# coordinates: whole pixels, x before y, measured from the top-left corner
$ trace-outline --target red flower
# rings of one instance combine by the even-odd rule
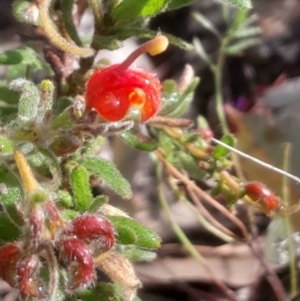
[[[87,105],[87,109],[95,108],[101,117],[107,121],[118,121],[124,118],[128,112],[132,107],[139,109],[142,122],[145,122],[156,114],[160,107],[161,103],[160,93],[161,89],[161,84],[155,76],[146,71],[128,68],[137,57],[144,52],[148,52],[153,56],[165,50],[168,44],[167,38],[163,36],[157,36],[156,38],[144,44],[131,54],[123,63],[96,70],[89,79],[86,85],[86,92],[85,97]]]
[[[259,182],[253,181],[255,182],[250,182],[245,185],[245,193],[254,201],[260,201],[265,210],[268,215],[272,210],[277,209],[280,204],[279,198],[272,193],[265,185]]]

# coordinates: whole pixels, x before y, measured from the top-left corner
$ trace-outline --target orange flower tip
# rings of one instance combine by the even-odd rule
[[[129,95],[129,101],[131,105],[135,107],[142,108],[145,103],[146,98],[146,94],[145,93],[142,89],[138,88],[135,88]]]
[[[147,52],[152,56],[158,55],[166,50],[169,44],[169,41],[167,37],[163,35],[159,35],[150,41],[149,42]]]
[[[140,55],[144,53],[148,53],[152,56],[158,55],[159,54],[166,50],[169,44],[169,41],[167,37],[163,35],[159,35],[157,36],[151,40],[143,44],[129,55],[119,66],[121,69],[125,69],[129,67]]]

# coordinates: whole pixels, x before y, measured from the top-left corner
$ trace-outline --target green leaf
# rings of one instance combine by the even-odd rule
[[[189,51],[193,50],[194,49],[193,45],[189,43],[182,39],[167,33],[163,33],[165,32],[161,33],[166,36],[169,40],[170,43],[184,50]]]
[[[5,123],[3,122],[8,122],[15,118],[17,113],[17,108],[5,107],[0,107],[0,116],[1,124]]]
[[[40,70],[44,71],[46,75],[50,76],[54,74],[51,68],[48,63],[46,63],[44,59],[33,50],[33,49],[29,47],[25,47],[17,50],[13,50],[19,55],[17,56],[21,59],[15,62],[15,64],[10,66],[7,76],[7,81],[9,82],[14,79],[21,77],[26,78],[31,78],[31,75],[32,71],[36,71]],[[15,56],[17,55],[16,53]]]
[[[178,161],[178,159],[176,151],[180,149],[174,145],[174,143],[173,139],[161,131],[159,133],[159,144],[162,149],[163,149],[166,156],[166,159],[171,163],[179,162]]]
[[[259,44],[261,40],[257,38],[250,38],[246,39],[243,39],[234,43],[234,44],[225,48],[224,52],[228,55],[235,55],[239,54],[243,51],[255,45]]]
[[[49,177],[51,176],[49,168],[49,158],[45,156],[46,155],[42,152],[33,152],[27,155],[27,160],[31,167],[41,175],[46,176],[44,177]]]
[[[0,99],[5,102],[11,104],[17,104],[19,100],[20,97],[18,92],[12,90],[5,86],[1,86],[3,87],[0,87]]]
[[[191,83],[187,88],[179,97],[178,101],[178,105],[175,110],[171,112],[168,116],[169,117],[178,117],[185,113],[185,112],[189,107],[191,103],[193,100],[195,90],[200,80],[198,77],[195,77]]]
[[[252,8],[251,0],[226,0],[229,2],[233,4],[239,8],[242,9],[248,9]]]
[[[74,210],[68,209],[64,209],[66,210],[61,210],[60,212],[63,218],[69,221],[71,221],[77,217],[79,216],[78,212]]]
[[[107,204],[109,200],[108,196],[104,195],[100,195],[94,198],[92,203],[89,209],[89,212],[93,213],[97,213],[102,205]]]
[[[65,27],[68,33],[72,39],[78,46],[82,46],[82,43],[78,35],[76,27],[74,23],[73,12],[73,10],[74,0],[65,0],[61,2],[60,6],[62,13]]]
[[[157,256],[158,255],[154,252],[146,250],[140,249],[134,246],[123,246],[123,250],[121,250],[121,253],[127,257],[130,261],[150,261],[154,260]]]
[[[22,188],[20,183],[14,173],[5,166],[4,165],[0,165],[0,183],[3,183],[4,187],[4,188],[1,194],[1,203],[3,207],[4,205],[5,211],[16,223],[21,224],[20,218],[15,206],[17,202],[21,201],[23,197]]]
[[[195,50],[195,51],[198,55],[208,66],[212,66],[212,63],[209,57],[209,56],[205,50],[200,40],[201,39],[195,38],[193,39],[193,43]]]
[[[15,241],[18,237],[20,235],[20,231],[19,230],[10,220],[5,214],[6,213],[1,212],[0,215],[0,240],[3,241]]]
[[[38,8],[37,7],[32,5],[33,4],[29,1],[23,0],[14,0],[12,6],[12,10],[15,18],[22,23],[25,23],[33,25],[38,26],[38,11],[37,13]]]
[[[253,27],[240,27],[233,35],[234,38],[248,38],[248,37],[257,35],[261,34],[262,30],[258,27],[251,26]]]
[[[156,15],[164,10],[165,7],[168,2],[168,0],[123,0],[114,10],[112,14],[112,17],[114,21],[122,19],[133,19],[139,17],[148,17]]]
[[[181,151],[179,152],[178,153],[178,157],[182,167],[183,168],[186,170],[191,178],[199,180],[203,180],[206,175],[207,177],[207,172],[202,169],[199,167],[198,162],[200,160],[197,160],[190,155]]]
[[[20,92],[21,94],[18,107],[18,117],[19,121],[24,122],[32,121],[37,117],[38,109],[40,101],[40,95],[38,90],[36,86],[30,81],[21,78],[17,78],[19,79],[16,79],[10,83],[10,87],[12,90]]]
[[[64,110],[54,118],[51,124],[52,129],[55,130],[68,129],[72,126],[74,125],[74,117],[72,113],[72,108],[70,107],[68,107]]]
[[[162,107],[159,112],[159,115],[164,116],[165,116],[169,114],[173,111],[175,110],[178,105],[179,95],[177,84],[174,80],[165,80],[162,84],[162,96],[161,94],[162,102]]]
[[[88,171],[98,176],[113,190],[120,195],[125,198],[131,198],[132,194],[131,188],[128,182],[121,174],[117,168],[111,162],[93,157],[89,157],[82,160],[81,163]]]
[[[117,38],[113,37],[110,36],[110,37],[96,35],[93,39],[93,46],[100,50],[101,49],[114,50],[119,49],[122,45],[120,41]]]
[[[91,290],[85,290],[81,292],[78,292],[77,294],[80,300],[89,301],[123,301],[124,299],[124,291],[122,287],[118,284],[112,283],[105,283],[99,282],[101,283],[97,283],[96,287]],[[70,300],[71,301],[68,296],[68,300]]]
[[[169,11],[178,9],[182,7],[190,5],[195,2],[197,1],[195,0],[173,0],[169,2],[166,10]]]
[[[66,190],[58,190],[57,197],[58,195],[58,202],[65,208],[72,208],[74,204],[73,203],[73,199],[70,193]]]
[[[131,229],[128,225],[124,224],[124,225],[120,223],[120,224],[115,223],[117,222],[113,222],[109,216],[105,216],[107,217],[112,221],[113,225],[116,230],[118,234],[118,242],[124,245],[131,245],[135,243],[137,239],[134,229]]]
[[[220,145],[217,145],[214,150],[212,154],[216,159],[220,159],[226,157],[229,153],[230,151],[226,148]],[[236,146],[235,145],[235,140],[233,136],[231,135],[226,135],[220,140],[224,143],[232,147]]]
[[[160,247],[160,242],[161,240],[158,235],[143,225],[132,219],[124,217],[116,216],[106,216],[112,223],[114,227],[118,234],[118,241],[122,244],[126,245],[129,244],[133,244],[139,247],[147,249],[156,249]]]
[[[249,18],[249,11],[247,10],[236,10],[233,21],[230,25],[230,29],[233,30],[238,28],[247,22]]]
[[[38,87],[40,94],[41,101],[38,112],[38,120],[42,122],[44,118],[46,113],[50,111],[53,107],[53,100],[54,92],[55,88],[53,83],[49,80],[43,80],[39,85]]]
[[[157,141],[146,136],[143,136],[133,130],[132,130],[125,132],[121,133],[118,135],[124,142],[133,147],[137,149],[142,151],[146,151],[150,152],[155,150],[156,148],[157,150],[158,145]]]
[[[195,20],[199,23],[206,29],[216,36],[219,39],[221,39],[221,35],[220,34],[211,21],[207,19],[204,15],[198,12],[197,13],[193,13],[193,16]]]
[[[13,147],[11,142],[7,137],[3,136],[0,135],[0,152],[1,156],[9,156],[13,154]]]
[[[206,118],[204,116],[200,115],[197,118],[197,127],[200,129],[208,129],[210,128]]]
[[[82,212],[84,212],[88,210],[91,204],[93,197],[93,196],[90,189],[89,176],[87,171],[85,167],[81,166],[78,166],[73,169],[72,170],[70,174],[70,181],[72,189],[74,196],[74,204],[76,209]]]
[[[22,64],[16,64],[18,65],[14,65],[10,66],[8,70],[6,80],[7,78],[7,82],[11,82],[11,81],[20,77],[24,78],[28,78],[28,76],[27,76],[29,68],[28,65]]]
[[[21,51],[15,50],[9,50],[2,53],[0,53],[0,64],[8,65],[12,65],[19,64],[23,61],[24,58],[20,52]]]

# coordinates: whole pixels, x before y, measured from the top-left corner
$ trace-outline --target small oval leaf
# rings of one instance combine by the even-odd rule
[[[230,151],[226,148],[220,145],[217,145],[214,150],[212,154],[216,159],[220,159],[225,157],[228,155]],[[235,145],[235,140],[233,136],[231,135],[226,135],[220,140],[224,143],[232,147]]]
[[[149,137],[146,136],[142,136],[140,133],[136,133],[132,130],[125,132],[119,134],[119,136],[124,142],[133,147],[137,149],[142,151],[146,151],[150,152],[155,150],[156,148],[157,150],[158,145],[157,141],[154,140]]]
[[[161,238],[154,232],[145,226],[130,218],[122,217],[118,216],[106,216],[112,223],[115,229],[118,233],[118,239],[121,244],[133,244],[139,247],[147,249],[156,249],[160,247]]]
[[[13,241],[17,239],[20,234],[20,233],[19,229],[15,226],[5,214],[6,213],[0,213],[0,241]]]
[[[0,181],[1,185],[4,185],[2,190],[0,196],[1,203],[5,208],[6,213],[18,224],[22,224],[19,215],[16,210],[15,204],[20,201],[21,201],[23,197],[22,188],[20,183],[12,171],[7,168],[7,167],[3,165],[1,166],[0,167]]]
[[[77,166],[71,171],[70,176],[70,180],[74,197],[75,208],[82,212],[84,212],[88,210],[91,204],[93,197],[93,196],[90,189],[89,176],[87,171],[85,167],[81,166]]]
[[[154,0],[156,1],[148,0],[123,0],[115,9],[112,14],[113,21],[114,20],[127,19],[133,19],[139,17],[148,17],[156,15],[161,12],[162,12],[168,2],[168,0]]]
[[[120,195],[125,198],[131,198],[132,194],[131,188],[128,182],[121,174],[114,164],[108,161],[101,159],[93,157],[87,157],[81,161],[81,164],[90,172],[98,176],[113,190]]]

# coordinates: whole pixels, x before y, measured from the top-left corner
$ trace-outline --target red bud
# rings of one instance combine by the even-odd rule
[[[83,240],[85,243],[89,244],[94,241],[96,243],[92,245],[96,248],[95,252],[98,254],[107,251],[113,247],[115,242],[115,233],[113,228],[110,222],[105,218],[100,216],[92,215],[84,215],[79,217],[72,221],[69,231],[67,233],[70,235],[75,235],[79,239]]]
[[[93,284],[96,278],[96,274],[95,269],[93,258],[89,249],[84,242],[74,238],[64,240],[59,243],[60,256],[68,265],[67,273],[68,277],[68,281],[67,288],[70,293],[73,293],[78,290],[88,287]]]
[[[245,185],[245,194],[246,194],[254,201],[260,201],[264,207],[267,213],[279,207],[280,202],[279,198],[272,193],[265,185],[259,182],[250,182]]]
[[[17,244],[13,243],[9,243],[4,246],[0,248],[0,277],[8,283],[13,287],[17,287],[17,277],[16,269],[17,263],[21,256],[21,250]]]
[[[21,294],[24,299],[28,297],[41,299],[47,297],[43,289],[42,283],[38,278],[37,280],[37,275],[39,271],[40,265],[40,261],[36,255],[32,255],[28,257],[19,262],[17,269],[18,278],[19,282],[19,287]]]

